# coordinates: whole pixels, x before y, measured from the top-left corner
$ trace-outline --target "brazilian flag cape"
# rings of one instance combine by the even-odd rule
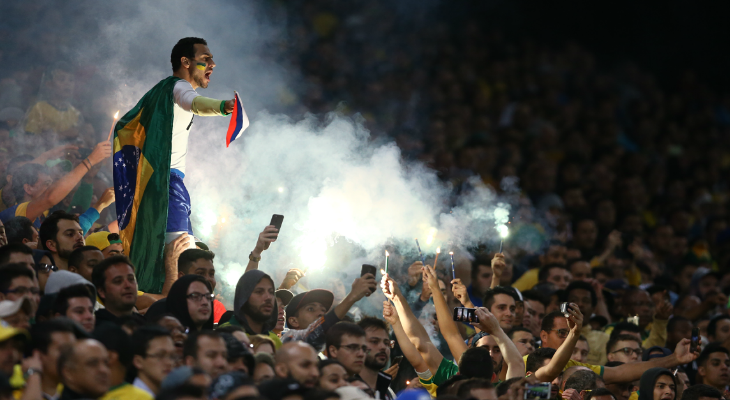
[[[164,280],[164,262],[163,258],[168,209],[173,118],[174,114],[173,86],[180,78],[168,77],[157,84],[143,96],[133,109],[126,113],[116,124],[114,130],[114,181],[116,209],[121,239],[126,253],[135,267],[139,290],[152,293],[160,293]]]

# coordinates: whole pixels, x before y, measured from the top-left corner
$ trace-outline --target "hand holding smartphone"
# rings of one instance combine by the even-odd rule
[[[282,215],[274,214],[269,225],[273,225],[279,232],[280,230],[283,222],[284,216]]]
[[[699,328],[696,327],[692,329],[691,334],[691,339],[690,350],[691,352],[700,351],[700,335]]]

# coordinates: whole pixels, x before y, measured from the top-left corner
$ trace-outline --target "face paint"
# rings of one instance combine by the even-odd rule
[[[205,71],[207,66],[207,64],[205,63],[197,62],[196,64],[196,68],[202,71]]]

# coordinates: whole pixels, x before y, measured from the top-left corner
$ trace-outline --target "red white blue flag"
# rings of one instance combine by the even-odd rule
[[[239,137],[242,132],[249,126],[249,120],[242,106],[241,101],[237,92],[235,92],[235,104],[232,113],[226,137],[226,147],[228,147],[232,141]]]

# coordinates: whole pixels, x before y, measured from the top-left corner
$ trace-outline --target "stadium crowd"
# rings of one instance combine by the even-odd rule
[[[445,263],[433,266],[417,261],[391,275],[365,275],[341,284],[351,288],[340,297],[325,289],[296,290],[302,271],[292,268],[279,283],[257,267],[279,232],[272,226],[265,227],[252,247],[245,273],[239,278],[229,311],[216,297],[215,254],[200,242],[197,249],[183,249],[184,235],[165,248],[165,284],[161,294],[139,292],[132,263],[125,256],[109,207],[115,201],[108,170],[111,147],[95,124],[94,102],[84,101],[78,79],[91,79],[60,58],[61,38],[49,33],[31,44],[22,40],[28,31],[1,32],[0,60],[17,59],[0,81],[0,315],[0,399],[233,399],[260,400],[440,399],[691,400],[730,399],[730,314],[728,310],[730,230],[727,219],[728,126],[730,122],[728,103],[689,74],[671,92],[657,85],[651,75],[632,66],[604,70],[590,53],[576,45],[554,50],[529,41],[514,43],[471,20],[403,29],[383,1],[341,2],[323,1],[293,2],[286,59],[301,70],[309,86],[296,105],[314,112],[328,112],[344,101],[349,109],[362,112],[375,138],[391,133],[406,157],[422,160],[455,188],[455,195],[469,192],[476,179],[506,192],[518,180],[522,189],[514,207],[510,237],[501,254],[481,247],[470,249],[471,273],[453,279]],[[379,291],[385,296],[381,316],[352,313],[358,301]],[[466,321],[455,321],[455,306],[477,309]],[[20,3],[15,12],[38,12]]]

